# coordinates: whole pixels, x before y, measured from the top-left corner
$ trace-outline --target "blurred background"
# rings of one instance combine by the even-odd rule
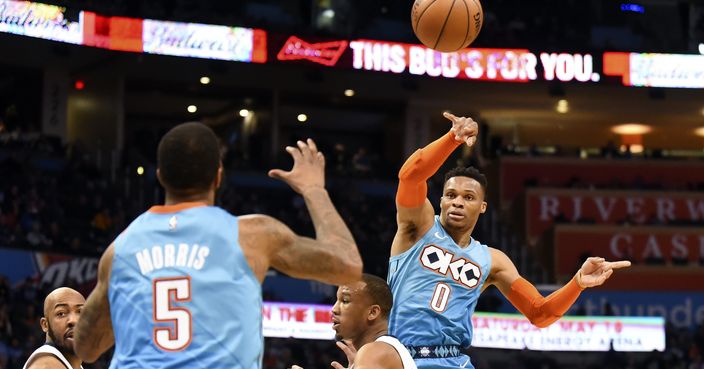
[[[484,0],[485,24],[471,48],[452,54],[439,54],[421,47],[410,29],[410,0],[84,1],[50,1],[45,4],[0,0],[0,368],[20,368],[30,353],[44,341],[38,323],[45,294],[56,286],[68,285],[88,294],[94,284],[98,256],[134,217],[164,199],[155,177],[156,146],[161,135],[178,123],[199,120],[211,126],[220,136],[227,177],[217,203],[234,214],[265,213],[283,220],[299,233],[314,235],[304,201],[283,184],[265,177],[268,169],[292,165],[283,148],[299,139],[313,137],[327,158],[328,189],[361,248],[367,272],[386,277],[389,248],[395,231],[396,173],[407,156],[450,129],[441,112],[474,117],[481,125],[479,143],[471,150],[458,150],[430,182],[430,199],[437,208],[444,171],[458,165],[474,165],[488,176],[488,210],[480,220],[473,237],[508,254],[524,276],[547,294],[570,279],[588,255],[631,260],[636,265],[615,275],[604,287],[584,292],[564,323],[545,332],[518,329],[504,313],[516,313],[493,287],[479,301],[472,360],[477,368],[704,368],[704,54],[704,3],[696,0],[644,0],[633,2],[610,0]],[[307,368],[327,368],[332,360],[345,362],[332,341],[327,304],[334,303],[336,287],[295,280],[271,271],[264,285],[265,301],[271,301],[265,323],[279,328],[266,341],[264,368],[281,369],[297,364]],[[85,368],[107,368],[109,355]],[[299,326],[319,333],[305,337],[295,329]]]

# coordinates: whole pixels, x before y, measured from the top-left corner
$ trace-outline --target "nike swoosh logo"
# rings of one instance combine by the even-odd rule
[[[438,233],[440,232],[435,232],[434,236],[437,237],[437,238],[443,240],[441,239],[445,239],[448,237],[446,236],[442,236]]]

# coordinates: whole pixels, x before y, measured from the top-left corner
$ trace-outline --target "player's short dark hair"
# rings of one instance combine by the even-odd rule
[[[366,284],[364,290],[369,297],[372,303],[380,306],[381,312],[381,316],[387,320],[393,305],[393,295],[386,281],[378,276],[364,273],[361,280]]]
[[[444,178],[443,187],[447,182],[448,180],[454,177],[468,177],[473,179],[477,181],[480,185],[484,193],[484,197],[486,198],[488,182],[484,174],[483,175],[480,171],[473,167],[455,167],[446,173]]]
[[[158,146],[157,159],[161,183],[167,191],[179,194],[188,194],[207,191],[215,180],[220,164],[220,154],[218,138],[209,127],[201,123],[191,122],[181,124],[173,128],[163,136]]]

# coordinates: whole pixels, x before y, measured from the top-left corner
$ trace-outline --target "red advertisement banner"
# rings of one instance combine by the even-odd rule
[[[585,160],[569,158],[538,158],[506,157],[501,160],[500,170],[501,180],[501,205],[508,208],[514,199],[524,192],[527,187],[550,187],[554,188],[569,187],[571,182],[577,181],[600,187],[637,189],[639,183],[654,183],[669,189],[686,189],[695,184],[704,183],[704,162],[666,161],[656,161],[593,159]]]
[[[113,17],[100,15],[92,12],[85,12],[81,13],[83,29],[83,45],[122,51],[139,52],[143,52],[142,36],[143,38],[143,23],[142,19],[122,17]]]
[[[692,192],[660,192],[646,191],[638,192],[621,190],[607,191],[572,189],[555,189],[533,188],[526,191],[526,233],[530,244],[535,244],[541,235],[556,222],[585,222],[597,224],[657,224],[688,223],[704,225],[704,194]]]
[[[667,291],[672,290],[704,290],[704,269],[701,264],[704,260],[704,227],[639,227],[559,225],[555,227],[554,244],[555,275],[564,279],[572,276],[588,256],[599,256],[611,260],[630,260],[633,264],[632,268],[617,271],[602,288],[610,289]]]

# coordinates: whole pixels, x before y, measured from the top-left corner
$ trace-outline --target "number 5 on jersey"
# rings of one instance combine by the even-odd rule
[[[192,339],[192,317],[190,311],[186,308],[172,306],[172,301],[179,302],[187,302],[191,301],[191,282],[190,277],[176,277],[172,278],[162,278],[153,280],[153,315],[155,323],[168,323],[173,325],[168,327],[160,326],[154,327],[154,343],[161,349],[167,351],[180,351],[188,347]]]

